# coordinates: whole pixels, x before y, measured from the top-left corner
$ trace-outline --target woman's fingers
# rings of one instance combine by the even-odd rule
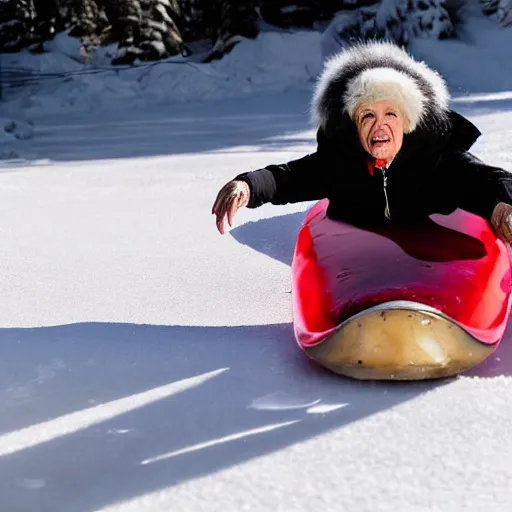
[[[492,215],[491,223],[497,235],[503,240],[509,243],[512,243],[512,206],[505,203],[499,203],[495,208]]]
[[[234,216],[240,207],[248,206],[250,193],[248,185],[244,182],[237,181],[233,181],[228,183],[222,188],[217,197],[212,208],[212,214],[215,214],[217,218],[216,220],[217,228],[221,234],[224,234],[224,220],[227,215],[228,226],[232,227]]]
[[[229,207],[230,201],[230,197],[223,197],[216,211],[217,219],[217,227],[220,233],[224,235],[224,220]]]
[[[219,216],[218,214],[217,219],[216,223],[217,227],[217,228],[220,234],[224,234],[224,216]]]
[[[224,230],[223,226],[224,222],[224,218],[226,211],[227,207],[227,203],[229,200],[230,188],[228,183],[220,190],[214,203],[212,209],[212,214],[216,215],[216,223],[218,231],[222,234],[224,234]]]
[[[222,204],[226,199],[229,195],[230,191],[230,186],[229,188],[230,183],[224,185],[221,190],[220,190],[214,203],[212,209],[212,214],[216,214],[220,209]]]
[[[504,239],[511,244],[512,240],[512,219],[510,213],[508,216],[504,218],[502,225],[502,230],[504,235]]]
[[[237,196],[233,197],[228,208],[228,223],[231,228],[233,224],[233,217],[240,207],[240,206],[239,202],[240,198],[237,194]]]
[[[224,195],[221,199],[215,211],[217,218],[217,227],[220,233],[224,235],[224,222],[227,215],[228,221],[231,227],[234,213],[233,206],[235,202],[235,197],[228,195]]]

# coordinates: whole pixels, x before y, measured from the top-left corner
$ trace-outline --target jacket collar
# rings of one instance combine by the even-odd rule
[[[404,136],[404,143],[396,157],[396,161],[404,162],[419,154],[424,155],[443,150],[451,146],[468,151],[480,136],[481,132],[475,125],[462,115],[452,110],[450,114],[450,125],[448,129],[441,129],[436,133],[419,129],[412,133]],[[368,160],[368,155],[361,146],[354,123],[344,123],[336,134],[327,135],[321,128],[318,133],[318,142],[321,147],[330,147],[335,153],[341,149],[349,160],[366,162],[369,172],[373,173],[374,163]]]

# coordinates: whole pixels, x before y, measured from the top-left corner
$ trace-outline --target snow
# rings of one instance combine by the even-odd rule
[[[31,126],[31,139],[2,131],[0,140],[17,157],[0,165],[1,268],[0,323],[0,509],[11,512],[42,511],[287,511],[336,510],[394,512],[501,512],[512,507],[512,444],[508,418],[512,417],[512,329],[499,350],[482,365],[455,380],[412,383],[364,383],[341,378],[315,366],[301,354],[293,339],[290,293],[290,265],[296,234],[308,203],[241,211],[230,234],[219,236],[210,210],[218,188],[241,171],[297,158],[314,148],[314,134],[309,124],[310,72],[301,66],[322,48],[319,36],[306,31],[289,40],[304,54],[287,60],[285,45],[272,51],[246,41],[229,60],[201,67],[196,91],[187,92],[188,65],[164,76],[168,63],[145,69],[154,77],[146,82],[95,75],[20,92],[3,105],[2,125],[15,115],[22,134]],[[492,20],[475,19],[470,39],[461,42],[416,40],[412,49],[446,72],[455,95],[454,106],[474,121],[484,134],[475,146],[476,155],[512,170],[512,75],[504,65],[512,33],[493,29]],[[243,94],[238,88],[250,71],[244,55],[257,60],[257,78]],[[34,58],[46,72],[68,64],[46,55]],[[140,99],[137,110],[113,92],[122,82],[127,97]],[[172,99],[154,83],[172,84]],[[154,97],[142,99],[152,87]]]
[[[60,34],[46,45],[50,53],[35,56],[26,51],[20,55],[2,55],[3,68],[23,68],[32,82],[27,85],[6,90],[6,95],[11,109],[21,110],[27,115],[54,112],[82,112],[116,110],[129,103],[131,109],[144,110],[148,102],[163,105],[171,103],[247,96],[256,93],[275,93],[312,82],[321,68],[320,32],[311,31],[293,33],[267,31],[261,33],[256,40],[243,40],[223,59],[209,63],[201,63],[182,57],[171,58],[153,63],[145,63],[134,67],[124,66],[113,67],[110,62],[116,48],[102,48],[90,54],[90,64],[84,65],[78,42],[64,34]]]
[[[467,8],[467,20],[461,29],[459,39],[440,41],[424,39],[417,39],[414,43],[412,50],[417,57],[425,60],[443,74],[449,77],[451,88],[454,93],[463,97],[473,93],[491,93],[507,91],[509,94],[512,90],[512,68],[510,54],[511,42],[512,38],[510,30],[499,27],[498,22],[490,18],[475,15],[470,4]]]

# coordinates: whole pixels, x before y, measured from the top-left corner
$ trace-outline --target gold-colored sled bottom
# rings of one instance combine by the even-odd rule
[[[495,346],[481,343],[454,322],[434,309],[414,302],[398,301],[380,305],[353,317],[343,323],[320,344],[305,349],[307,354],[322,365],[336,373],[356,379],[375,380],[419,380],[451,377],[472,368],[486,359],[494,350]]]

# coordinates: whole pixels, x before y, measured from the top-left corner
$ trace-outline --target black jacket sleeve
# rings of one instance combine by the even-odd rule
[[[256,208],[266,203],[278,205],[313,200],[319,200],[327,197],[330,189],[333,163],[332,159],[333,155],[321,132],[317,132],[317,151],[302,158],[278,165],[270,165],[264,168],[238,175],[233,179],[247,181],[251,192],[248,208]]]
[[[495,206],[501,201],[512,205],[512,174],[504,169],[486,164],[470,153],[461,149],[456,149],[448,154],[443,166],[443,171],[451,176],[451,182],[450,193],[454,196],[457,207],[480,216],[490,221]]]

